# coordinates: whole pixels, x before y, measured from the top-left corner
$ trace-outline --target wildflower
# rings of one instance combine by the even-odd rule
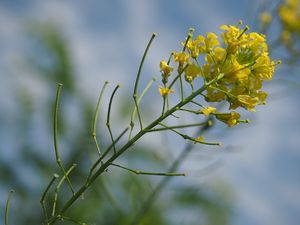
[[[197,58],[199,53],[199,48],[202,43],[203,46],[205,39],[203,36],[200,35],[196,37],[195,40],[189,40],[187,43],[187,48],[190,52],[192,57],[195,58]],[[181,43],[184,45],[185,43],[186,42]]]
[[[178,70],[179,74],[183,69],[184,65],[187,63],[189,63],[190,59],[190,55],[184,52],[181,52],[177,53],[175,51],[174,56],[174,61],[179,63]]]
[[[252,97],[248,95],[239,95],[238,94],[237,99],[242,107],[247,108],[245,109],[253,111],[255,112],[255,107],[259,102],[259,101],[258,97]]]
[[[240,114],[234,111],[233,111],[229,113],[224,113],[216,114],[216,119],[217,119],[226,124],[230,127],[237,125],[239,123],[240,115]]]
[[[189,62],[190,56],[190,55],[184,52],[182,52],[176,53],[175,51],[174,56],[174,60],[175,62],[179,62],[180,64],[184,64]]]
[[[200,112],[204,114],[206,116],[210,115],[212,113],[216,112],[216,108],[209,106],[208,107],[204,107]]]
[[[285,29],[298,35],[300,35],[300,1],[298,0],[286,0],[285,4],[282,4],[278,9],[278,14],[282,24]]]
[[[266,26],[269,25],[272,20],[272,16],[271,14],[267,12],[263,12],[262,14],[261,12],[260,19],[261,23],[264,28]]]
[[[251,72],[256,77],[258,77],[262,79],[268,80],[272,79],[273,74],[275,69],[274,67],[276,64],[273,60],[272,63],[267,53],[263,53],[256,61],[256,62],[253,66]]]
[[[220,28],[225,31],[222,35],[223,40],[225,44],[227,47],[227,53],[230,54],[235,53],[239,46],[243,45],[243,44],[247,43],[247,39],[248,37],[245,33],[246,30],[250,28],[247,27],[243,30],[241,30],[237,27],[236,26],[232,26],[222,25]]]
[[[199,137],[195,138],[195,140],[194,144],[199,143],[200,141],[200,143],[204,141],[204,138],[201,136],[197,136]]]
[[[174,90],[172,89],[170,89],[166,87],[165,88],[160,86],[159,87],[159,91],[160,95],[164,97],[165,96],[166,96],[170,93],[174,93]]]
[[[219,90],[217,90],[212,87],[207,87],[206,92],[207,90],[206,101],[211,102],[221,102],[221,101],[226,99],[226,94],[224,93],[228,90],[227,89],[225,86],[221,86],[220,85]]]
[[[173,68],[167,64],[168,63],[164,60],[163,59],[160,63],[160,70],[163,74],[163,77],[168,77],[173,70]]]
[[[268,95],[268,93],[263,91],[258,91],[256,95],[256,96],[258,99],[259,103],[257,104],[266,104],[266,99]]]
[[[202,39],[200,43],[202,43],[202,44],[199,48],[199,53],[208,53],[210,52],[216,47],[220,44],[218,40],[218,36],[215,34],[211,32],[209,32],[208,31],[207,36],[204,40]]]
[[[190,63],[188,67],[185,72],[185,80],[190,83],[192,83],[194,79],[200,75],[201,73],[201,68],[197,66],[193,63]]]

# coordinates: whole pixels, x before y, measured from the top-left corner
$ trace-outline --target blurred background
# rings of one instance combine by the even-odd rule
[[[266,10],[275,13],[279,1],[222,0],[199,1],[195,0],[183,1],[175,0],[82,1],[38,1],[0,0],[0,210],[0,221],[4,220],[5,203],[10,189],[15,189],[10,211],[10,224],[42,224],[42,211],[38,200],[54,172],[60,172],[56,165],[53,143],[53,113],[57,82],[64,84],[60,104],[59,125],[59,145],[63,163],[68,167],[74,162],[79,165],[71,176],[75,188],[84,181],[90,166],[98,157],[91,135],[93,115],[100,89],[106,80],[110,82],[103,99],[99,118],[98,135],[103,146],[110,145],[110,140],[105,124],[108,100],[115,85],[122,84],[113,105],[111,126],[116,136],[130,123],[130,113],[133,107],[131,97],[136,74],[143,53],[152,32],[158,33],[147,57],[142,74],[141,87],[145,86],[154,76],[159,78],[149,91],[141,104],[141,111],[146,121],[150,121],[161,111],[161,101],[157,89],[160,82],[159,61],[168,58],[171,51],[178,50],[190,27],[196,28],[196,35],[208,32],[220,33],[219,26],[225,24],[237,24],[241,19],[255,31],[259,31],[259,12]],[[138,176],[116,168],[110,168],[68,212],[66,216],[88,224],[159,224],[250,225],[283,224],[296,225],[300,224],[300,138],[299,101],[300,87],[299,60],[290,60],[290,54],[284,47],[276,46],[272,52],[273,59],[282,59],[283,63],[277,71],[273,80],[267,84],[265,89],[270,93],[266,106],[258,107],[256,114],[243,112],[243,118],[250,118],[252,122],[229,129],[222,124],[218,124],[204,134],[206,140],[220,141],[224,144],[220,148],[192,145],[172,134],[166,133],[151,135],[146,137],[118,160],[124,166],[149,171],[167,171],[179,157],[178,172],[187,172],[187,177],[166,178]],[[277,19],[268,29],[267,40],[274,44],[282,26]],[[70,196],[68,187],[63,186],[60,193],[59,206]],[[50,211],[53,197],[50,193],[47,199],[47,206]],[[70,220],[60,224],[74,224]],[[155,196],[150,193],[158,189]]]

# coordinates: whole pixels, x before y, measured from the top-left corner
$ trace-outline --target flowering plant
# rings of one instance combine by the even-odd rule
[[[240,112],[233,111],[241,108],[255,112],[257,105],[265,104],[267,95],[262,89],[264,82],[272,79],[276,65],[280,64],[270,59],[265,36],[255,32],[248,33],[249,26],[242,27],[241,21],[237,26],[221,25],[221,39],[218,35],[209,32],[205,36],[199,35],[194,38],[194,30],[190,29],[186,38],[182,43],[182,50],[178,52],[171,52],[168,60],[162,60],[159,65],[161,74],[162,85],[157,88],[163,100],[161,112],[153,121],[145,126],[139,104],[154,81],[153,78],[141,92],[139,91],[142,68],[148,52],[156,34],[152,35],[143,55],[137,74],[133,91],[133,107],[129,125],[115,138],[111,126],[111,115],[114,97],[120,85],[115,86],[110,97],[106,119],[106,125],[112,143],[104,149],[98,138],[97,131],[98,114],[101,107],[103,93],[104,93],[109,82],[105,82],[100,93],[93,120],[92,138],[98,153],[98,157],[87,172],[85,181],[80,187],[73,187],[70,175],[77,165],[75,163],[67,169],[61,159],[58,143],[58,117],[59,101],[62,88],[62,84],[58,84],[56,96],[54,115],[54,146],[56,161],[59,168],[61,177],[55,173],[42,194],[40,201],[44,214],[44,225],[50,225],[65,220],[73,220],[64,215],[70,208],[94,183],[109,167],[114,166],[136,174],[164,176],[185,176],[185,173],[165,172],[149,172],[132,169],[119,164],[115,161],[145,135],[152,132],[171,131],[188,141],[200,144],[218,146],[220,142],[209,142],[202,136],[191,136],[179,130],[183,128],[198,127],[205,129],[211,126],[214,118],[231,127],[241,123],[250,121],[241,119]],[[203,116],[204,122],[198,123],[173,125],[167,123],[167,119],[182,111],[185,115],[194,114]],[[68,185],[72,194],[70,198],[65,201],[60,208],[58,204],[60,189],[64,182]],[[49,211],[49,203],[46,199],[55,185],[53,192],[53,203]],[[228,104],[229,111],[224,112],[218,107],[217,103]],[[6,225],[8,225],[8,212],[11,195],[10,193],[7,203],[6,212]],[[119,142],[129,130],[128,141],[120,145]],[[175,103],[171,104],[170,97],[176,98]],[[135,129],[136,115],[139,127]],[[179,92],[178,98],[174,95]]]

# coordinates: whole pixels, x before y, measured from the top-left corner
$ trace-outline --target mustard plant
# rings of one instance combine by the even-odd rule
[[[158,87],[158,92],[162,98],[162,105],[156,118],[148,124],[144,123],[140,103],[143,97],[157,79],[151,79],[144,89],[140,90],[140,83],[143,66],[148,52],[157,34],[152,34],[141,60],[138,70],[132,95],[133,101],[133,106],[129,124],[117,137],[114,133],[111,126],[111,116],[114,98],[120,86],[116,85],[110,96],[106,118],[106,126],[112,143],[106,149],[97,135],[98,116],[101,106],[103,94],[108,86],[108,80],[104,83],[100,92],[94,115],[91,135],[97,151],[98,157],[90,167],[84,183],[79,187],[73,187],[70,175],[76,168],[76,163],[68,168],[64,166],[59,153],[57,130],[58,130],[58,113],[62,84],[58,84],[57,89],[54,113],[54,146],[56,161],[60,172],[54,174],[42,195],[40,201],[44,216],[44,225],[55,224],[59,221],[69,220],[79,224],[84,224],[66,216],[66,213],[71,207],[94,183],[110,166],[116,167],[138,175],[152,175],[169,177],[176,176],[185,176],[185,173],[175,171],[179,165],[179,160],[174,163],[168,172],[152,172],[129,168],[116,162],[119,158],[144,136],[149,133],[165,131],[170,131],[189,142],[187,149],[178,159],[185,157],[192,145],[197,144],[216,146],[220,146],[220,142],[209,142],[202,135],[212,124],[212,120],[219,121],[230,127],[236,126],[240,123],[246,123],[250,121],[241,118],[240,109],[256,112],[256,106],[265,104],[268,94],[262,89],[265,81],[272,80],[276,65],[281,62],[270,60],[268,46],[265,35],[254,32],[248,32],[250,28],[239,21],[238,25],[224,25],[220,27],[222,31],[220,35],[210,32],[205,35],[194,35],[195,29],[190,29],[187,36],[181,43],[181,51],[172,51],[168,59],[162,59],[159,64],[159,69],[161,73],[161,83]],[[180,117],[176,114],[185,115],[198,115],[201,122],[185,124],[168,124],[168,118],[173,116],[180,121]],[[70,187],[71,197],[58,207],[61,186],[65,183]],[[201,135],[190,136],[180,129],[198,127]],[[133,224],[137,224],[146,209],[145,206],[136,217]],[[51,204],[46,197],[52,191],[53,199],[50,213],[47,206]],[[118,143],[128,132],[128,140],[123,144]],[[218,105],[228,105],[228,110],[221,110]],[[156,192],[146,202],[146,206],[151,204],[151,200]],[[7,215],[11,194],[9,195],[7,206]],[[8,225],[8,216],[5,223]],[[134,126],[137,121],[138,126]],[[157,191],[163,186],[159,186]]]

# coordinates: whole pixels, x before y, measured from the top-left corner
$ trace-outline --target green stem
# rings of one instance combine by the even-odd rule
[[[53,207],[52,212],[52,218],[55,214],[56,208],[58,197],[58,193],[60,189],[60,188],[64,181],[68,176],[72,170],[76,167],[76,164],[73,164],[70,168],[66,173],[67,174],[63,176],[59,182],[55,190],[54,197]]]
[[[40,200],[40,203],[42,207],[44,216],[45,217],[45,221],[49,220],[48,219],[47,211],[45,205],[45,199],[48,192],[51,187],[56,179],[60,177],[59,176],[58,174],[53,174],[53,176],[51,180],[43,193],[43,194]]]
[[[174,126],[170,126],[159,128],[149,130],[148,132],[155,132],[164,131],[172,129],[179,129],[193,127],[204,126],[208,125],[207,124],[210,120],[207,123],[207,121],[205,122],[193,124],[180,125]]]
[[[187,64],[182,70],[182,72],[181,70],[179,74],[178,72],[178,74],[171,83],[168,88],[168,89],[172,89],[171,88],[175,83],[181,76],[186,69],[188,68],[189,64]]]
[[[155,33],[153,33],[144,52],[142,59],[140,63],[138,71],[137,76],[135,83],[134,89],[133,96],[137,94],[137,90],[139,82],[141,72],[146,56],[153,40],[157,34]]]
[[[56,160],[57,163],[67,180],[69,186],[73,194],[74,194],[74,190],[72,186],[71,182],[67,176],[66,177],[66,172],[63,165],[61,160],[60,157],[59,153],[57,140],[58,124],[58,115],[59,99],[61,91],[61,89],[63,85],[60,83],[58,83],[58,86],[57,91],[55,104],[54,119],[54,144]]]
[[[105,82],[101,90],[98,100],[94,116],[93,125],[92,137],[93,137],[97,150],[99,154],[100,156],[101,154],[101,152],[99,143],[97,139],[97,123],[99,114],[100,104],[105,88],[108,83],[108,81],[105,81]]]
[[[6,203],[5,212],[5,225],[6,225],[10,224],[8,222],[9,214],[8,216],[9,210],[9,209],[11,198],[14,192],[14,191],[15,190],[11,189]]]
[[[113,165],[113,166],[121,168],[128,171],[136,174],[137,175],[148,175],[165,176],[186,176],[185,173],[170,173],[154,172],[148,172],[137,170],[132,169],[113,163],[110,164]]]
[[[66,220],[71,222],[75,224],[82,225],[86,225],[86,223],[79,222],[69,217],[61,216],[60,219],[62,220]]]
[[[139,110],[137,99],[137,91],[139,83],[141,73],[144,62],[147,54],[152,42],[157,34],[155,33],[153,33],[149,41],[145,50],[141,61],[139,67],[136,79],[133,93],[133,97],[139,120],[141,130],[143,129],[142,124],[142,122]]]
[[[168,130],[170,130],[182,137],[184,139],[185,139],[195,142],[193,143],[198,143],[206,145],[220,146],[222,144],[220,143],[215,143],[209,142],[199,141],[194,138],[191,137],[176,130],[172,128],[170,129]],[[166,128],[170,128],[169,127],[161,123],[158,123],[162,126]]]
[[[120,86],[121,85],[117,85],[113,91],[113,92],[110,98],[108,110],[107,116],[107,120],[106,125],[109,131],[110,136],[113,144],[114,142],[115,143],[112,132],[110,125],[110,119],[111,109],[113,98],[116,92]],[[114,143],[113,145],[114,152],[116,152],[116,149]]]
[[[181,97],[181,101],[185,100],[184,99],[183,86],[182,76],[179,77],[180,83],[180,89]]]
[[[152,78],[146,86],[137,100],[137,106],[139,105],[141,100],[146,93],[149,89],[153,83],[155,80],[156,82],[156,78],[154,78],[156,77]],[[131,136],[133,129],[134,125],[135,113],[136,113],[138,108],[137,109],[136,104],[134,108],[134,109],[131,115],[131,119],[130,126],[131,127],[130,132],[129,138],[130,140]],[[141,121],[142,121],[140,116],[139,119]],[[141,122],[140,123],[141,125]]]
[[[123,136],[128,131],[129,127],[127,127],[117,138],[104,152],[99,158],[93,165],[90,170],[90,172],[87,180],[88,182],[92,174],[95,169],[100,163],[108,153],[113,147],[113,145],[115,145]]]
[[[50,219],[49,224],[50,225],[54,224],[57,220],[58,219],[58,215],[63,215],[73,204],[90,186],[111,164],[116,159],[126,151],[137,141],[145,134],[147,133],[147,131],[152,129],[153,128],[173,113],[188,103],[204,91],[205,91],[208,86],[215,82],[219,81],[223,76],[224,75],[219,75],[219,76],[209,82],[190,95],[183,101],[180,102],[160,116],[146,127],[142,130],[136,134],[136,135],[120,148],[121,149],[115,153],[117,154],[112,155],[106,162],[101,165],[98,169],[78,191],[66,202],[58,214],[55,215]]]

